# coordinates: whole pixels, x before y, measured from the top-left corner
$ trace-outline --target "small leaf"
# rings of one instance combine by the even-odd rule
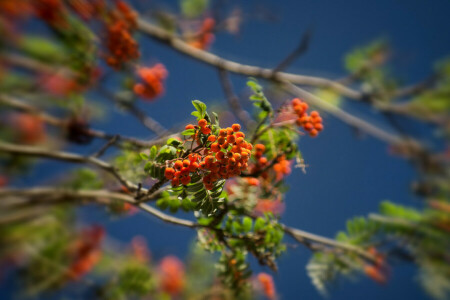
[[[246,217],[243,218],[243,229],[245,232],[249,232],[250,231],[252,227],[252,223],[253,223],[251,218],[246,216]]]
[[[184,130],[181,134],[185,136],[187,136],[194,135],[195,133],[195,129],[186,129],[188,130]]]
[[[140,156],[142,159],[143,160],[149,160],[149,156],[145,153],[141,152],[140,155]]]
[[[152,146],[150,150],[149,160],[150,158],[150,160],[154,160],[155,159],[157,154],[157,150],[156,146]]]

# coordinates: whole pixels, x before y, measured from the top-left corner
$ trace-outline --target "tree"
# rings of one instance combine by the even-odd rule
[[[278,298],[271,275],[266,273],[252,274],[249,258],[277,271],[277,258],[286,251],[286,239],[291,239],[314,252],[306,270],[317,289],[326,295],[329,285],[340,277],[367,276],[380,283],[388,281],[391,265],[402,260],[418,265],[421,285],[435,298],[444,299],[450,295],[450,272],[448,252],[450,244],[449,162],[448,149],[429,147],[399,125],[398,117],[406,117],[421,125],[426,124],[441,133],[436,139],[441,144],[447,143],[449,134],[449,99],[450,61],[440,61],[430,78],[411,86],[402,87],[386,68],[390,51],[388,43],[382,39],[348,53],[345,62],[350,76],[337,80],[290,73],[283,71],[308,49],[313,31],[306,31],[296,48],[276,67],[268,69],[227,60],[208,51],[217,34],[224,31],[236,32],[242,17],[238,10],[221,9],[200,0],[183,0],[180,15],[153,8],[148,17],[142,4],[123,1],[49,0],[21,1],[3,0],[0,4],[2,15],[0,102],[2,106],[1,157],[1,260],[19,271],[25,297],[80,284],[89,297],[110,299],[145,298],[254,298],[260,292],[270,299]],[[346,230],[331,239],[282,224],[281,214],[288,189],[286,179],[294,167],[304,170],[308,167],[299,149],[298,139],[319,138],[324,129],[323,114],[336,118],[357,130],[387,143],[396,154],[412,162],[422,180],[414,185],[414,191],[423,197],[423,208],[415,208],[384,201],[378,214],[349,219]],[[167,129],[141,108],[163,95],[170,71],[161,63],[146,64],[142,52],[148,52],[144,42],[149,38],[216,70],[234,120],[230,122],[220,113],[224,108],[210,109],[212,101],[184,99],[192,102],[193,112],[185,114],[186,122],[183,128]],[[197,232],[196,244],[186,265],[173,255],[154,264],[143,240],[136,237],[126,249],[107,236],[104,228],[98,225],[80,227],[78,206],[86,206],[90,210],[99,210],[92,202],[119,218],[140,210],[170,224],[190,228]],[[151,140],[101,131],[90,126],[100,115],[95,113],[101,99],[115,105],[155,134]],[[44,158],[80,165],[43,185],[14,187],[9,185]],[[346,111],[342,105],[343,100],[358,101],[377,110],[395,129],[390,131]],[[254,105],[252,113],[233,90],[230,73],[246,76],[249,96]],[[102,145],[88,154],[97,140],[104,140]],[[176,214],[180,209],[186,212],[183,218]],[[173,104],[167,104],[167,110],[174,110]]]

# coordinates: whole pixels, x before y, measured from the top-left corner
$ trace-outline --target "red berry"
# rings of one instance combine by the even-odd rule
[[[238,132],[240,130],[241,126],[238,124],[234,124],[232,125],[232,129],[234,132]]]

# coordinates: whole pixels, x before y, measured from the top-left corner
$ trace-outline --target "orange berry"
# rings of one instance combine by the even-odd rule
[[[228,135],[227,138],[227,142],[232,144],[233,143],[234,143],[236,139],[234,135]]]
[[[211,145],[211,151],[215,152],[215,153],[220,151],[220,145],[216,142],[212,144]]]
[[[226,137],[227,136],[227,132],[226,129],[220,129],[219,134],[220,137]]]
[[[189,175],[190,172],[189,167],[183,167],[180,172],[182,177],[183,176]]]
[[[312,137],[316,137],[318,135],[318,131],[316,129],[312,129],[309,133],[310,136]]]
[[[241,126],[238,124],[234,124],[232,125],[232,129],[234,132],[238,132],[240,130]]]
[[[319,117],[320,116],[318,112],[316,111],[312,111],[310,114],[311,117],[314,118]]]
[[[305,112],[306,111],[307,111],[309,107],[309,106],[306,102],[302,102],[301,104],[303,107]]]
[[[189,176],[184,176],[183,178],[182,176],[180,180],[183,185],[186,185],[190,183],[191,179],[191,177]]]
[[[314,127],[312,123],[307,123],[303,125],[303,128],[307,131],[311,131]]]
[[[205,162],[207,166],[212,164],[214,161],[214,157],[210,155],[209,155],[205,157]]]
[[[183,166],[183,162],[181,160],[177,160],[174,164],[175,169],[176,169],[180,170]]]
[[[264,152],[265,150],[265,146],[262,144],[256,144],[255,146],[255,150],[259,152]]]
[[[244,142],[244,138],[243,137],[239,137],[237,138],[235,143],[237,144],[235,145],[240,145]]]
[[[201,119],[198,121],[198,125],[203,128],[204,127],[208,124],[207,123],[206,119]]]
[[[217,138],[216,137],[215,135],[211,135],[208,137],[208,141],[213,142],[215,142]]]
[[[183,161],[183,167],[189,167],[191,162],[189,162],[191,161],[186,159],[184,160]]]
[[[223,149],[227,149],[229,145],[229,143],[225,142],[227,143],[222,144],[220,147]]]
[[[295,107],[294,105],[294,110],[296,114],[300,116],[304,114],[305,112],[305,110],[303,106],[301,105],[296,105]]]
[[[220,136],[217,140],[218,144],[221,145],[225,143],[226,142],[226,138],[222,136]]]
[[[186,125],[185,130],[194,129],[195,129],[195,126],[191,124],[187,124],[189,125]]]
[[[238,132],[234,135],[236,135],[236,138],[243,137],[241,138],[245,138],[245,134],[242,132]]]
[[[239,161],[241,158],[241,154],[237,153],[235,153],[234,152],[233,157],[236,161]]]
[[[322,119],[319,115],[318,117],[315,117],[310,120],[314,123],[322,123],[323,120]]]
[[[175,170],[172,168],[166,168],[165,171],[165,178],[169,180],[173,179],[174,178]]]
[[[191,155],[190,153],[188,157],[190,161],[191,162],[196,162],[198,159],[198,155],[195,153],[191,153]]]
[[[175,187],[179,185],[179,178],[173,178],[171,183],[173,187]]]
[[[241,152],[241,147],[239,145],[235,145],[231,148],[231,152],[235,153],[240,152]]]
[[[227,135],[232,135],[234,131],[233,130],[231,127],[227,127],[226,129],[227,133]]]
[[[189,168],[190,172],[194,172],[199,168],[199,164],[196,162],[192,162]]]
[[[220,151],[221,152],[217,152],[216,156],[215,156],[217,160],[223,160],[225,157],[225,153]]]
[[[321,131],[323,130],[323,125],[320,123],[315,123],[314,126],[315,129],[320,132]]]
[[[259,164],[263,165],[267,164],[268,161],[266,157],[262,157],[258,160]]]
[[[293,106],[301,104],[303,102],[298,98],[294,98],[293,100],[292,98],[291,105]]]
[[[202,127],[201,130],[202,133],[206,135],[211,133],[211,129],[207,127]]]

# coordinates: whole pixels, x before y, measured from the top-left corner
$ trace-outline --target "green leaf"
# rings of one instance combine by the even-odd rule
[[[142,159],[143,160],[149,160],[149,157],[146,153],[142,152],[141,151],[140,156]]]
[[[195,129],[186,129],[188,130],[184,130],[181,134],[185,136],[190,136],[195,134]]]
[[[254,229],[255,232],[261,231],[265,228],[266,224],[266,222],[263,218],[259,217],[258,217],[255,222]]]
[[[157,152],[157,148],[156,146],[152,146],[150,150],[149,160],[150,158],[150,160],[154,160],[156,158]]]
[[[199,114],[200,119],[201,118],[205,118],[204,117],[206,113],[207,105],[202,102],[198,100],[193,100],[192,103],[193,105],[196,109]]]
[[[244,232],[248,232],[251,231],[252,226],[252,222],[253,223],[251,218],[246,216],[245,218],[244,216],[242,223],[243,221],[243,228]]]
[[[203,14],[203,12],[207,9],[209,4],[209,0],[181,0],[180,5],[182,14],[186,17],[190,18],[194,18],[198,17]]]

